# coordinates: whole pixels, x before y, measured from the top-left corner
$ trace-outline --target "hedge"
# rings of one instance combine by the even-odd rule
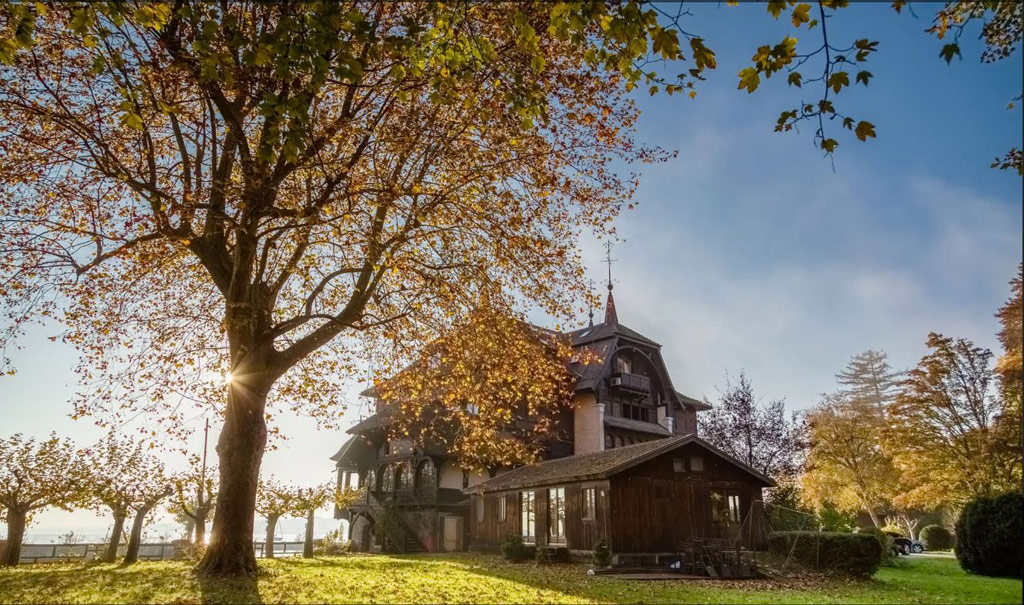
[[[769,550],[787,556],[791,551],[795,560],[809,567],[825,571],[861,577],[869,577],[877,571],[882,561],[882,544],[874,535],[831,532],[787,531],[773,533],[769,539]]]
[[[956,543],[955,552],[962,568],[969,572],[986,576],[1024,577],[1024,533],[1022,529],[1022,516],[1024,512],[1024,496],[1019,491],[998,496],[978,498],[967,505],[956,522]]]
[[[921,530],[920,537],[927,550],[947,550],[953,547],[954,543],[954,539],[952,534],[946,527],[939,525],[928,525]]]

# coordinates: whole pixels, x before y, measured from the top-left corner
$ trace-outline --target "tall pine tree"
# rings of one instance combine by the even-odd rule
[[[854,399],[873,403],[880,408],[884,408],[894,401],[903,377],[903,373],[893,370],[887,360],[887,354],[883,351],[868,350],[853,356],[845,368],[836,374],[837,382],[844,387],[843,392],[847,394]]]

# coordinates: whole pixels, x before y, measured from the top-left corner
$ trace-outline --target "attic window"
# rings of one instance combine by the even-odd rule
[[[703,472],[703,458],[700,456],[690,456],[690,472]]]

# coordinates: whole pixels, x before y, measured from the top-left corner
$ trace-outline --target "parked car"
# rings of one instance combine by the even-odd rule
[[[922,553],[925,549],[921,541],[905,537],[895,532],[884,532],[893,539],[893,549],[899,554],[908,555],[912,553]]]
[[[909,555],[912,551],[912,541],[908,538],[897,536],[893,538],[893,546],[898,554]]]

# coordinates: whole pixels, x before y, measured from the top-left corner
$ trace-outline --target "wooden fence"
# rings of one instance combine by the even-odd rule
[[[80,544],[22,544],[20,561],[26,563],[53,562],[81,560],[90,561],[100,558],[105,552],[108,545],[104,543],[84,543]],[[181,545],[174,543],[145,543],[140,545],[139,560],[164,560],[179,559],[184,556]],[[302,555],[303,542],[285,542],[274,542],[274,557]],[[255,541],[254,546],[256,556],[262,559],[265,555],[265,541]],[[126,547],[122,545],[118,550],[118,556],[123,557]]]

